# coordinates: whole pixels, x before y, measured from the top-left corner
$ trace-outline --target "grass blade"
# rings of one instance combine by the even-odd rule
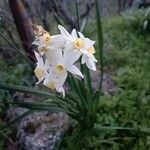
[[[87,85],[91,96],[93,95],[93,91],[91,77],[90,72],[88,68],[86,67],[88,66],[84,66],[84,69],[86,80]]]
[[[63,25],[62,20],[61,20],[59,16],[58,18],[58,16],[54,11],[54,14],[53,15],[57,23],[57,24],[62,25]]]
[[[131,131],[135,132],[139,134],[143,134],[149,136],[150,136],[150,132],[144,131],[137,129],[126,127],[116,127],[102,126],[96,125],[95,128],[97,130],[118,130],[127,131]]]
[[[76,80],[75,78],[70,76],[69,78],[68,76],[68,81],[69,85],[73,91],[77,94],[81,102],[81,105],[83,105],[79,108],[82,108],[86,110],[88,110],[88,108],[86,100],[86,95],[85,97],[86,92],[85,88],[82,87],[84,87],[81,82],[81,81]]]
[[[99,90],[101,91],[103,79],[103,38],[102,27],[100,13],[99,7],[98,0],[95,0],[95,4],[96,16],[97,29],[98,33],[97,31],[98,35],[97,33],[98,38],[98,42],[99,52],[99,63],[101,72],[100,79]]]

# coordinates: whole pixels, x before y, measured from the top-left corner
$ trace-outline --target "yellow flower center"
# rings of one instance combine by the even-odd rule
[[[95,52],[95,50],[93,46],[87,49],[87,50],[90,54],[94,54]]]
[[[58,64],[56,67],[56,71],[57,73],[61,73],[64,72],[65,68],[63,64]]]
[[[47,84],[47,87],[53,90],[55,89],[55,84],[52,82],[51,82]]]
[[[51,38],[50,34],[46,33],[44,33],[43,36],[43,40],[45,45],[47,45],[51,42]]]
[[[36,67],[38,68],[35,68],[34,72],[36,77],[39,79],[43,77],[45,74],[44,69],[42,68]]]
[[[77,38],[74,42],[74,47],[77,49],[83,48],[85,43],[84,41],[85,40],[81,38]]]

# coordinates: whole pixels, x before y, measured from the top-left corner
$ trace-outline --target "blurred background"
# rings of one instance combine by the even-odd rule
[[[142,129],[142,130],[150,128],[150,55],[150,0],[99,0],[99,6],[101,11],[104,42],[104,70],[103,95],[99,104],[99,123],[110,126],[127,126]],[[57,24],[61,24],[67,28],[70,32],[73,28],[77,28],[76,3],[78,3],[79,9],[79,14],[81,31],[87,36],[92,39],[97,40],[97,36],[95,12],[95,5],[94,0],[39,0],[0,0],[0,83],[30,86],[29,87],[35,86],[36,80],[33,73],[35,62],[32,43],[34,39],[32,24],[42,25],[44,29],[48,31],[52,34],[58,34]],[[0,131],[0,150],[16,150],[20,149],[31,150],[38,150],[53,149],[60,139],[62,130],[66,130],[69,123],[67,116],[61,113],[59,114],[50,114],[46,112],[41,113],[35,113],[26,117],[25,115],[23,120],[18,119],[18,123],[8,127],[5,131]],[[131,140],[125,140],[115,141],[112,145],[102,144],[98,148],[105,149],[119,149],[146,150],[150,149],[150,138],[138,135]],[[0,125],[6,124],[26,111],[25,109],[9,105],[4,103],[0,103]],[[10,100],[15,101],[39,101],[38,97],[32,97],[27,94],[21,94],[16,92],[0,91],[0,101],[6,102]],[[115,132],[110,133],[106,132],[102,132],[99,136],[100,139],[104,139],[111,136],[121,135],[121,133]],[[99,78],[99,70],[92,74],[93,79],[93,84],[96,88]],[[121,136],[132,136],[132,133],[127,133]],[[99,55],[95,54],[95,55],[98,59]],[[96,51],[97,49],[97,41],[96,43]]]

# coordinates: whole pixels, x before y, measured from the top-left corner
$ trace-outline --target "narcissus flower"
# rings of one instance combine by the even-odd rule
[[[74,28],[70,35],[68,32],[65,28],[60,25],[57,27],[59,28],[62,35],[65,38],[66,42],[66,49],[70,51],[77,50],[81,53],[82,57],[82,64],[86,64],[88,68],[95,71],[96,69],[95,61],[96,63],[97,61],[93,54],[95,53],[95,50],[93,46],[95,42],[95,41],[90,40],[89,38],[85,38],[83,34],[79,32],[77,34],[77,32]]]
[[[82,55],[83,53],[82,58],[82,59],[81,63],[84,64],[85,63],[89,69],[94,70],[92,71],[96,71],[96,66],[95,62],[97,62],[97,61],[94,55],[93,55],[95,52],[95,50],[93,46],[90,47],[89,45],[86,49],[82,50]]]
[[[58,27],[60,30],[61,34],[51,36],[48,32],[47,32],[40,26],[35,26],[35,41],[32,43],[37,46],[38,53],[34,51],[37,61],[37,66],[34,71],[35,75],[38,79],[38,80],[37,84],[43,81],[43,85],[44,85],[53,90],[55,90],[60,93],[62,93],[63,97],[65,96],[65,91],[63,87],[68,75],[68,73],[79,76],[79,77],[84,78],[84,77],[80,70],[74,65],[76,61],[78,61],[81,56],[81,63],[83,64],[85,63],[89,69],[94,70],[96,70],[96,66],[95,64],[97,61],[95,57],[94,56],[95,50],[93,46],[95,42],[89,39],[90,38],[85,38],[83,34],[79,32],[77,32],[74,28],[71,33],[70,35],[67,30],[63,27],[59,25]]]
[[[36,38],[34,42],[32,44],[36,45],[39,47],[37,48],[41,55],[42,55],[49,51],[49,50],[58,49],[62,48],[64,46],[65,42],[61,35],[57,35],[51,36],[49,35],[51,34],[45,33],[41,36]]]
[[[68,72],[72,73],[73,75],[77,75],[83,78],[83,76],[79,69],[73,64],[79,59],[80,55],[78,51],[71,51],[62,53],[62,51],[60,50],[56,50],[56,51],[53,55],[53,57],[51,63],[51,69],[49,73],[44,81],[44,85],[45,85],[51,89],[56,89],[57,92],[59,92],[63,93],[63,97],[65,94],[65,90],[64,92],[63,86],[67,78],[68,74]]]
[[[50,74],[52,73],[48,74],[47,75],[43,83],[43,85],[44,85],[51,89],[51,90],[55,90],[60,93],[62,93],[63,97],[65,97],[65,91],[63,87],[61,86],[65,83],[60,83],[60,81],[56,78],[57,77],[53,75],[55,74]]]
[[[36,65],[37,63],[37,65],[34,71],[35,75],[38,79],[38,82],[35,84],[38,84],[43,81],[47,74],[47,70],[49,69],[49,65],[47,60],[46,59],[45,64],[42,57],[35,51],[34,51],[37,61]]]
[[[51,69],[52,67],[51,73],[59,80],[62,85],[63,85],[67,77],[68,73],[69,72],[73,74],[73,75],[77,75],[83,78],[83,76],[79,69],[73,64],[79,59],[80,55],[81,54],[77,51],[68,51],[67,53],[67,51],[63,53],[62,52],[61,50],[58,50],[54,53],[53,58],[54,62],[53,60],[51,65],[52,65]]]
[[[55,49],[62,48],[64,46],[65,42],[64,37],[63,39],[61,35],[54,35],[52,36],[47,32],[40,26],[36,26],[36,28],[34,28],[34,30],[36,37],[33,43],[31,44],[38,46],[38,48],[37,48],[40,54],[42,55],[49,51],[49,49],[52,50],[50,49]]]

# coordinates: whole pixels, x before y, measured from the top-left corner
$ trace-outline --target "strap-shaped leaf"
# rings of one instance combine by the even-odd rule
[[[6,102],[6,103],[19,106],[20,107],[26,108],[31,110],[42,111],[48,111],[52,113],[62,112],[66,112],[66,113],[68,112],[64,109],[57,107],[58,106],[53,103],[52,103],[48,102],[50,103],[44,102]]]
[[[64,106],[60,107],[61,106],[57,105],[57,103],[53,103],[53,101],[51,102],[6,102],[13,105],[17,105],[17,106],[29,109],[35,111],[47,111],[51,113],[54,113],[63,112],[67,114],[74,119],[77,120],[79,119],[79,113],[74,110],[74,109],[67,107],[62,107]]]
[[[99,90],[101,90],[103,78],[103,37],[102,28],[101,19],[99,7],[98,0],[95,0],[95,4],[96,16],[97,30],[98,41],[99,51],[98,50],[99,54],[99,63],[100,67],[99,65],[101,71],[100,82],[99,86]]]
[[[56,97],[56,96],[44,91],[42,91],[38,89],[33,88],[24,86],[11,85],[5,84],[0,84],[0,89],[3,89],[11,91],[15,91],[20,92],[33,94],[41,97],[46,97],[52,99],[57,99],[57,100],[60,98]]]

